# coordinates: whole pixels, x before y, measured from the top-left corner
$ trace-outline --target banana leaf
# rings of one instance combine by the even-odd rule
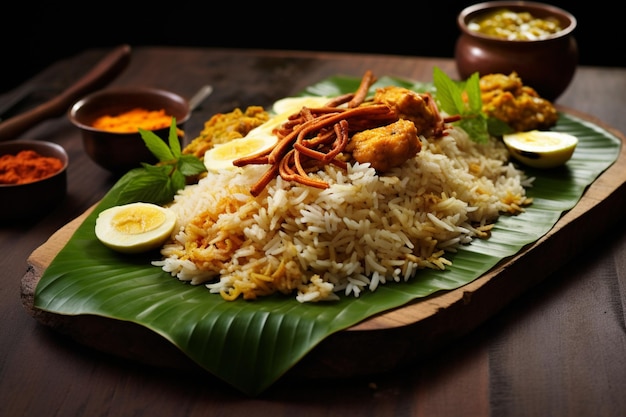
[[[158,252],[131,256],[113,252],[102,245],[94,235],[95,220],[99,212],[111,206],[131,202],[133,196],[124,191],[136,174],[131,170],[117,182],[80,226],[44,272],[35,292],[35,308],[62,315],[97,315],[116,320],[132,322],[145,327],[165,338],[207,371],[244,393],[253,396],[265,391],[325,338],[381,312],[402,306],[413,300],[460,287],[481,276],[502,260],[513,255],[548,232],[565,212],[575,206],[588,186],[618,158],[621,141],[609,132],[593,124],[562,112],[554,130],[571,133],[579,138],[579,144],[571,160],[562,169],[525,171],[536,180],[527,193],[535,202],[518,216],[502,216],[495,225],[491,238],[472,242],[451,257],[453,264],[446,271],[422,270],[412,281],[379,286],[375,293],[363,293],[358,299],[350,296],[333,303],[299,303],[295,298],[277,295],[250,302],[241,300],[228,302],[201,286],[193,286],[179,281],[149,262],[159,258]],[[300,95],[336,95],[357,90],[360,79],[339,76],[329,78],[307,88]],[[417,83],[383,76],[372,88],[382,85],[397,85],[420,91],[434,91],[429,83]]]

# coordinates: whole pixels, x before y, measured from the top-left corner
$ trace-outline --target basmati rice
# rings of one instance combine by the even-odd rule
[[[491,227],[502,213],[519,214],[530,202],[525,191],[533,181],[509,162],[509,154],[502,142],[494,138],[484,144],[473,142],[461,128],[449,126],[446,135],[436,138],[421,137],[422,149],[420,153],[400,166],[380,175],[368,164],[350,163],[346,171],[328,164],[317,176],[330,185],[328,189],[319,189],[288,182],[278,177],[256,199],[248,191],[268,167],[260,164],[209,174],[197,183],[181,190],[170,207],[179,218],[171,241],[162,248],[163,259],[153,263],[180,280],[196,285],[203,284],[211,291],[229,300],[238,298],[253,299],[278,292],[293,296],[302,303],[338,299],[341,295],[358,297],[364,291],[375,291],[379,285],[419,278],[419,270],[426,268],[442,270],[451,264],[445,254],[478,238],[487,238]]]

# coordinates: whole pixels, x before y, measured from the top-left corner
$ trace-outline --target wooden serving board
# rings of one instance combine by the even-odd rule
[[[577,205],[563,216],[547,234],[512,257],[495,266],[491,271],[470,283],[457,289],[436,294],[373,317],[327,338],[289,372],[291,376],[311,378],[355,376],[389,371],[428,353],[468,333],[524,292],[542,281],[607,231],[612,224],[623,219],[623,213],[626,208],[626,149],[623,145],[617,160],[586,191]],[[110,354],[155,366],[185,370],[201,369],[166,340],[139,325],[96,316],[65,316],[34,309],[34,290],[45,269],[88,214],[89,210],[54,234],[28,258],[28,271],[22,279],[21,293],[23,305],[28,312],[41,323],[69,336],[80,343]],[[624,135],[591,117],[569,109],[560,109],[604,128],[624,142]],[[392,354],[370,355],[379,349]]]

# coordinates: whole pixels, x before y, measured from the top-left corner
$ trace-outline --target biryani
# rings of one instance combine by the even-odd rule
[[[242,164],[235,169],[210,171],[196,183],[180,190],[169,207],[177,216],[177,224],[170,240],[161,250],[162,258],[154,263],[178,279],[194,285],[205,285],[208,290],[228,300],[251,300],[274,294],[293,296],[300,302],[332,301],[344,296],[355,297],[388,283],[419,279],[419,271],[425,269],[445,270],[451,263],[449,255],[475,239],[488,238],[493,225],[502,214],[517,215],[532,201],[525,194],[533,179],[509,162],[509,153],[501,140],[492,137],[485,143],[477,143],[462,129],[451,124],[439,124],[437,129],[420,129],[418,152],[383,171],[366,162],[345,158],[338,164],[329,163],[319,166],[308,174],[315,179],[314,186],[277,175],[271,176],[260,192],[252,192],[268,171],[267,164]]]

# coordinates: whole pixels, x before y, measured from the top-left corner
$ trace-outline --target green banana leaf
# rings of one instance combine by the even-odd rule
[[[517,253],[524,246],[537,240],[551,229],[564,212],[575,206],[588,186],[618,158],[621,142],[618,138],[598,126],[562,112],[555,130],[571,133],[579,138],[579,144],[571,160],[559,170],[527,170],[528,175],[537,178],[528,192],[535,202],[518,216],[503,216],[497,221],[490,240],[477,240],[462,248],[451,259],[454,264],[445,271],[421,270],[417,278],[407,283],[391,283],[380,287],[373,293],[364,293],[358,298],[344,297],[338,302],[300,304],[294,297],[274,296],[250,302],[239,300],[229,303],[201,286],[193,286],[179,281],[157,267],[151,266],[150,261],[159,258],[158,252],[132,256],[116,253],[103,246],[95,237],[94,228],[98,213],[111,206],[131,202],[132,197],[123,191],[136,175],[134,169],[120,179],[81,225],[45,271],[36,289],[35,308],[63,315],[97,315],[116,320],[132,322],[150,329],[169,341],[206,370],[247,395],[256,395],[267,389],[325,338],[381,312],[401,306],[415,299],[462,286],[482,275],[500,261]],[[356,90],[360,80],[348,77],[332,77],[306,89],[301,95],[336,95]],[[381,85],[399,85],[419,91],[433,91],[433,85],[383,77],[372,88]]]

